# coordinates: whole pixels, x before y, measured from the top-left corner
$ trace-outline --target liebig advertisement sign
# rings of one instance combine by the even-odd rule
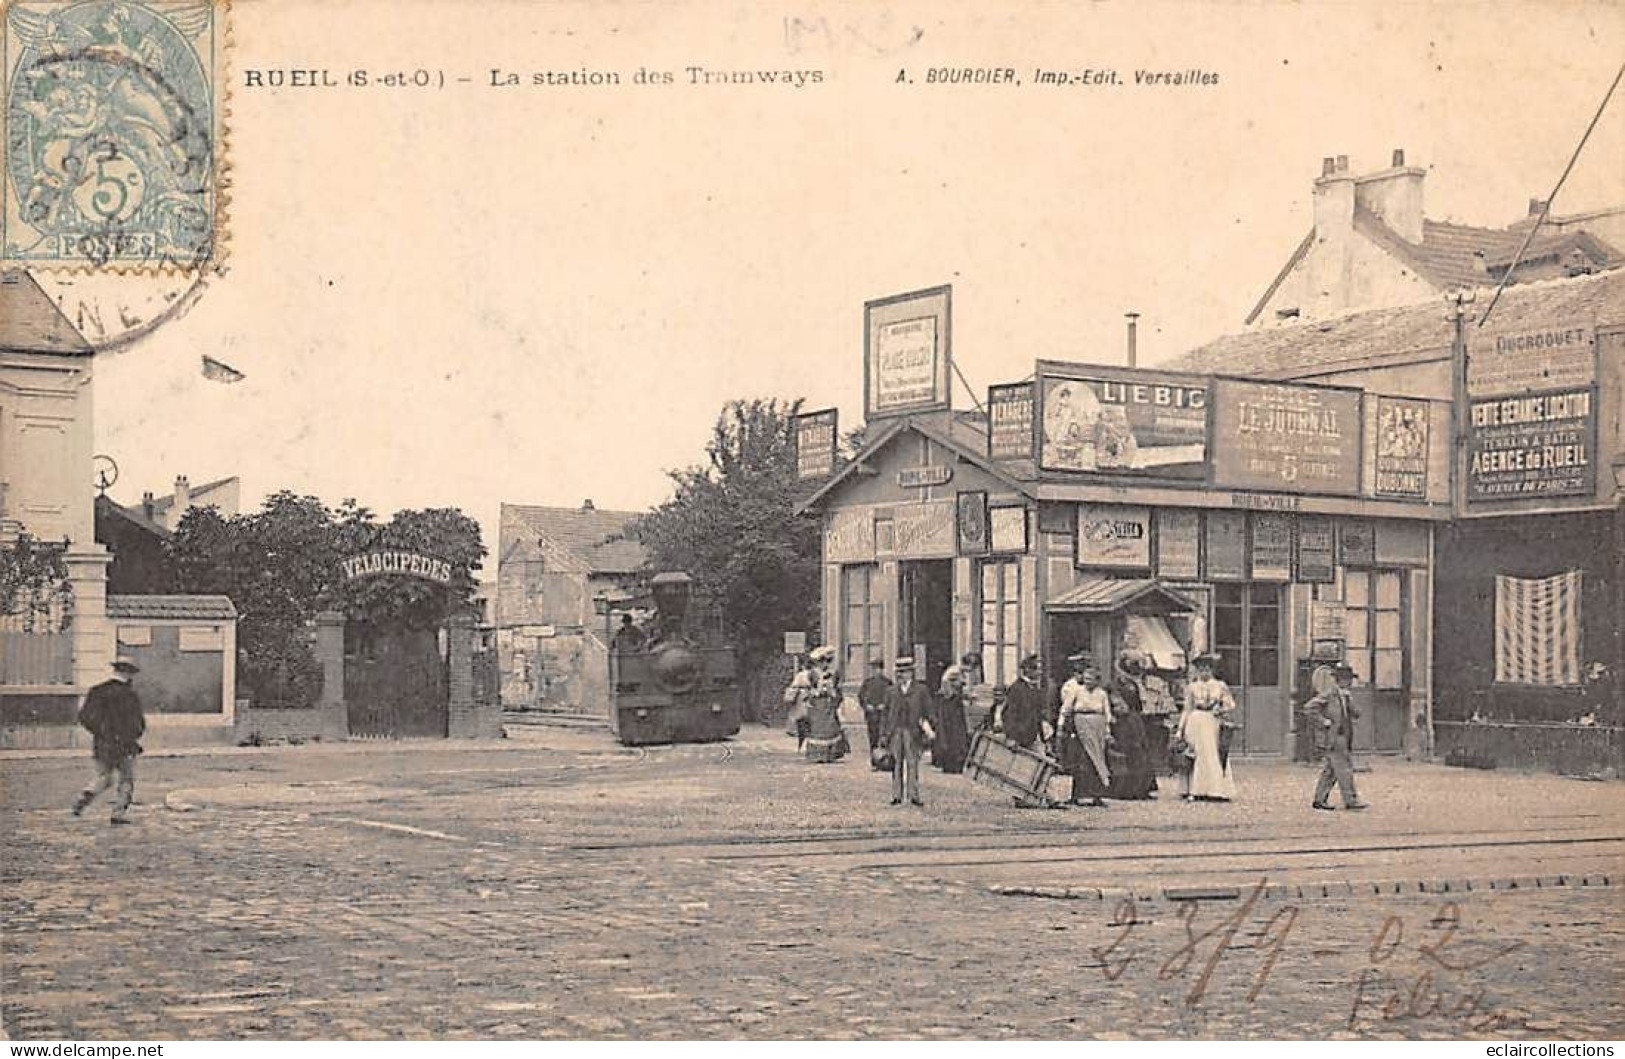
[[[1360,484],[1361,392],[1357,390],[1267,383],[1233,379],[1219,379],[1215,381],[1214,408],[1213,482],[1222,487],[1357,496]]]
[[[1046,470],[1123,474],[1196,479],[1203,477],[1207,455],[1208,381],[1199,377],[1090,368],[1086,366],[1039,362],[1038,371],[1040,434],[1040,466]]]
[[[1470,401],[1467,490],[1468,502],[1523,499],[1591,494],[1596,489],[1595,451],[1596,441],[1595,389],[1586,388]]]

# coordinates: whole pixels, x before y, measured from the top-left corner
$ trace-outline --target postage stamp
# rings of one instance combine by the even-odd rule
[[[223,109],[227,5],[209,0],[46,0],[6,3],[0,0],[3,17],[4,106],[0,110],[4,133],[4,173],[0,183],[0,264],[115,271],[205,270],[219,266],[223,247]]]

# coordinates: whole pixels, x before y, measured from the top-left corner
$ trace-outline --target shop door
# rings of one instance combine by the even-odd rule
[[[1355,672],[1354,701],[1361,714],[1356,723],[1354,749],[1383,752],[1401,751],[1407,722],[1406,705],[1409,664],[1405,623],[1405,579],[1401,569],[1348,569],[1345,574],[1345,600],[1347,624],[1347,662]]]
[[[942,672],[953,660],[952,617],[953,570],[951,560],[906,561],[899,564],[899,654],[913,653],[923,648],[925,655],[924,675],[928,687],[934,691],[939,685]]]
[[[1221,584],[1214,587],[1213,649],[1220,657],[1218,676],[1229,684],[1241,712],[1241,726],[1233,744],[1233,753],[1283,754],[1288,726],[1287,696],[1281,670],[1282,586],[1255,582],[1251,584]]]

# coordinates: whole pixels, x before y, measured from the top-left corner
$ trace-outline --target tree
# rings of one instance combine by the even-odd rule
[[[240,682],[257,701],[309,706],[319,696],[321,673],[311,648],[311,624],[318,612],[337,608],[353,620],[434,627],[455,611],[471,605],[476,571],[485,555],[477,523],[455,509],[403,510],[387,524],[379,524],[370,510],[347,498],[335,512],[316,497],[284,491],[269,496],[258,512],[226,518],[213,508],[192,509],[183,517],[167,547],[183,592],[228,595],[239,613]],[[402,576],[345,582],[340,561],[355,554],[378,549],[409,551],[448,561],[452,568],[451,584],[441,585]]]
[[[41,542],[24,531],[9,545],[0,546],[0,616],[17,617],[20,630],[26,632],[57,632],[65,630],[71,622],[72,592],[65,558],[67,542],[53,543]]]
[[[694,577],[698,587],[720,603],[726,628],[737,651],[749,701],[757,701],[753,684],[766,665],[782,653],[782,634],[788,630],[817,631],[819,615],[819,529],[817,521],[793,513],[803,491],[796,482],[794,420],[802,401],[731,400],[720,413],[706,447],[706,463],[669,472],[675,495],[639,521],[633,532],[648,547],[655,570],[684,570]]]

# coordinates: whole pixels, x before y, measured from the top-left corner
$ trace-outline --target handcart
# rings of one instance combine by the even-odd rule
[[[1049,783],[1059,769],[1057,763],[1038,751],[1021,746],[987,729],[976,731],[964,769],[972,780],[1015,797],[1019,803],[1035,807],[1050,808],[1060,804],[1048,795]]]

